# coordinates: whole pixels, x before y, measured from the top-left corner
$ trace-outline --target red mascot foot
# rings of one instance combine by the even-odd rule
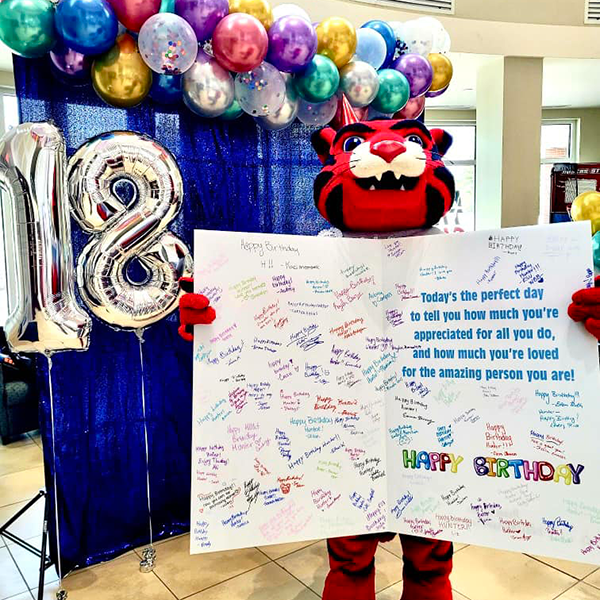
[[[578,322],[583,322],[586,329],[600,341],[600,276],[595,279],[595,288],[581,290],[575,293],[572,298],[573,302],[568,309],[568,313],[571,318]]]
[[[193,326],[200,324],[210,324],[215,320],[216,316],[214,308],[209,305],[210,303],[209,299],[203,295],[193,293],[193,278],[182,278],[180,281],[180,286],[186,293],[181,298],[179,303],[180,313],[180,326],[178,330],[180,336],[187,341],[193,341]]]

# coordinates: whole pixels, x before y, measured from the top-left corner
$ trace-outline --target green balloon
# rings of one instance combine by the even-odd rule
[[[593,256],[594,264],[600,270],[600,230],[592,237],[593,252]]]
[[[24,57],[31,58],[43,56],[52,49],[56,41],[56,35],[54,23],[54,15],[55,11],[53,3],[49,0],[3,0],[0,4],[0,40],[10,48],[14,53]]]
[[[380,84],[378,94],[371,104],[374,109],[380,112],[389,114],[394,113],[402,109],[407,103],[410,97],[410,86],[406,77],[401,73],[393,69],[384,69],[378,72],[378,76]]]
[[[175,0],[162,0],[161,5],[159,11],[161,13],[175,13]]]
[[[340,81],[340,77],[338,69],[334,62],[325,56],[317,54],[303,72],[296,76],[294,80],[296,89],[299,95],[305,100],[309,102],[323,102],[329,99],[335,94],[338,89]]]
[[[235,98],[232,103],[226,110],[223,114],[220,115],[220,118],[226,121],[231,121],[241,117],[244,112],[239,104]]]

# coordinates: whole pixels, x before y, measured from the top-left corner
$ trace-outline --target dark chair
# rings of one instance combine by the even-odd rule
[[[7,350],[3,331],[0,329],[0,355],[0,438],[3,445],[7,444],[13,437],[39,428],[38,403],[38,391],[36,383],[35,363],[33,359],[20,357]]]

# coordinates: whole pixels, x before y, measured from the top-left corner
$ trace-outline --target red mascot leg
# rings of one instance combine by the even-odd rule
[[[403,584],[403,592],[401,600],[452,600],[452,591],[449,578],[452,568],[452,560],[453,548],[451,542],[422,538],[401,534],[400,536],[403,552],[404,569]]]
[[[330,571],[326,579],[322,600],[375,600],[375,554],[379,540],[377,534],[348,537],[332,538],[327,540],[329,556]]]

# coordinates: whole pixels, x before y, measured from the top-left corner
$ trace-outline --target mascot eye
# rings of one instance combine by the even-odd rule
[[[425,146],[423,141],[418,135],[412,134],[407,137],[407,141],[409,141],[417,144],[421,146],[421,147]]]
[[[362,143],[366,140],[359,136],[353,136],[346,139],[343,144],[343,148],[344,152],[351,152]]]

